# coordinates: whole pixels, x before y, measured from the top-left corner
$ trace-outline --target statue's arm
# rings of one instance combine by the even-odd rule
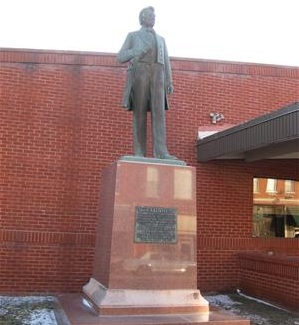
[[[147,52],[151,46],[147,45],[145,46],[137,37],[137,36],[132,33],[129,33],[123,45],[118,53],[117,58],[120,63],[124,63],[129,61],[133,59],[135,59],[134,61],[138,60],[140,56]]]
[[[171,68],[170,61],[167,48],[165,41],[164,42],[164,57],[165,69],[165,73],[166,89],[168,94],[172,94],[174,90],[172,76],[172,72]]]
[[[132,46],[132,38],[131,34],[128,34],[124,43],[117,55],[117,58],[120,63],[124,63],[130,61],[134,56],[134,50]]]

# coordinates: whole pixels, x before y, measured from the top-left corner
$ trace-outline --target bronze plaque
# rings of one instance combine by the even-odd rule
[[[177,243],[177,209],[173,208],[154,207],[142,206],[137,206],[135,213],[135,242],[140,243],[166,243],[170,244]]]

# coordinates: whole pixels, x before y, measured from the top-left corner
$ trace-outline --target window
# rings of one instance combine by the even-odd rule
[[[277,179],[269,179],[271,178],[267,179],[267,185],[266,192],[269,193],[276,193],[277,191]]]
[[[285,180],[285,193],[287,194],[291,194],[295,192],[295,182],[292,180]]]
[[[259,193],[259,180],[258,178],[254,178],[253,181],[253,193]]]
[[[292,238],[299,237],[299,192],[298,187],[299,182],[294,180],[287,180],[267,178],[253,178],[253,237],[287,237]]]

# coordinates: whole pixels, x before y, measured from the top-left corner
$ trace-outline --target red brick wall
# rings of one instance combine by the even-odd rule
[[[101,169],[124,155],[131,154],[131,113],[123,111],[120,105],[126,72],[125,66],[117,65],[115,55],[94,53],[17,50],[0,50],[0,127],[1,133],[0,160],[0,292],[32,292],[79,291],[91,276],[94,246]],[[252,176],[298,178],[298,161],[270,161],[247,164],[240,161],[197,164],[195,146],[198,126],[211,126],[209,112],[219,112],[225,115],[225,123],[237,124],[287,105],[298,100],[299,68],[173,58],[172,62],[175,92],[170,99],[171,108],[167,113],[168,150],[197,169],[198,229],[198,284],[203,291],[228,289],[239,286],[239,271],[236,254],[241,249],[276,249],[298,251],[298,240],[251,239],[252,215]]]
[[[294,310],[298,312],[299,296],[299,256],[295,257],[291,257],[275,253],[275,252],[268,253],[252,252],[242,252],[238,254],[240,261],[240,266],[241,270],[240,283],[243,290],[250,295],[264,299]]]
[[[299,171],[298,161],[292,160],[270,160],[246,164],[240,161],[218,162],[207,163],[198,165],[198,184],[197,193],[198,215],[198,241],[199,245],[198,265],[198,282],[203,291],[232,289],[238,287],[239,272],[237,252],[245,250],[260,250],[264,251],[273,250],[277,252],[284,252],[289,255],[299,255],[299,240],[292,238],[285,239],[279,238],[251,238],[252,230],[253,176],[276,177],[290,179],[298,179]]]

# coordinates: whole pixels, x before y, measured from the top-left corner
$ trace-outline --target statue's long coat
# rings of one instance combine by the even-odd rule
[[[146,53],[147,47],[146,37],[144,27],[139,30],[128,34],[124,43],[121,49],[118,54],[117,58],[121,63],[130,62],[128,67],[126,83],[124,92],[122,104],[125,110],[133,110],[132,93],[132,88],[134,84],[134,75],[139,72],[135,68],[135,64],[142,56],[142,54],[136,57],[136,53]],[[166,95],[166,89],[172,82],[172,76],[170,62],[166,45],[164,38],[155,33],[157,48],[157,63],[158,63],[164,66],[164,81],[163,79],[164,89],[163,89],[165,96],[165,109],[169,108]]]

